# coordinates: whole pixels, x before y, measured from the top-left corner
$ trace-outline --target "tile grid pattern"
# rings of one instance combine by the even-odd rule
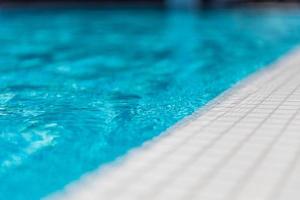
[[[169,199],[176,200],[194,199],[217,200],[296,200],[300,198],[300,63],[300,50],[291,53],[267,69],[256,74],[242,82],[207,106],[181,122],[156,139],[145,143],[142,147],[132,151],[124,158],[84,177],[77,183],[72,184],[63,191],[50,198],[61,199],[96,200],[100,199],[111,200],[165,200]]]

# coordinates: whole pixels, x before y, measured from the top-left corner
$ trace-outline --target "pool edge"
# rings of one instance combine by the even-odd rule
[[[137,154],[143,154],[143,151],[150,155],[149,150],[154,147],[157,143],[165,138],[169,138],[181,129],[187,128],[191,123],[204,116],[211,110],[231,98],[238,93],[245,89],[242,95],[251,95],[258,89],[259,85],[253,85],[254,82],[266,76],[272,72],[277,71],[281,68],[286,67],[295,68],[294,62],[300,64],[300,48],[295,48],[275,61],[271,64],[240,81],[229,89],[224,92],[204,106],[197,110],[197,111],[181,120],[158,136],[151,140],[146,142],[141,146],[129,151],[126,155],[109,164],[103,166],[96,170],[85,175],[79,180],[67,185],[64,190],[48,197],[45,199],[84,199],[86,200],[101,196],[99,191],[95,190],[98,184],[96,180],[100,179],[102,180],[117,170],[119,174],[124,165],[126,170],[129,170],[125,163],[131,162],[138,157]],[[106,199],[116,199],[114,198],[105,198]]]

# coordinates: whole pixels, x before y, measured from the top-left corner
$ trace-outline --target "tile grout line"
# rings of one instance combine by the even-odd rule
[[[229,195],[228,199],[233,200],[237,199],[238,196],[241,191],[245,186],[246,181],[251,178],[252,175],[256,172],[257,168],[268,154],[272,149],[272,148],[284,133],[290,123],[290,121],[286,123],[278,135],[276,135],[273,139],[272,137],[273,140],[266,150],[256,159],[254,165],[253,165],[246,171],[246,175],[239,180],[236,185],[238,186],[232,190],[239,191],[234,194]],[[274,112],[278,110],[278,108],[293,94],[290,94],[283,100],[282,101],[266,119],[259,125],[261,126],[265,121],[269,119],[269,118]],[[298,113],[296,112],[291,116],[289,120],[292,120],[295,116]],[[298,85],[294,90],[293,92],[298,89],[300,85]],[[255,132],[257,130],[256,128]]]
[[[298,146],[299,146],[295,156],[292,162],[282,175],[279,180],[274,187],[272,193],[271,193],[269,198],[267,199],[274,200],[279,199],[282,191],[285,187],[289,178],[294,170],[297,163],[299,163],[300,159],[300,142]],[[293,116],[291,120],[291,121],[294,120],[295,117],[300,114],[300,107]],[[289,125],[291,123],[290,121]]]
[[[253,131],[246,136],[231,152],[229,155],[224,157],[217,165],[214,169],[210,170],[212,172],[208,174],[205,176],[206,177],[201,179],[201,184],[199,185],[200,184],[195,185],[195,191],[196,189],[198,190],[203,187],[204,187],[205,183],[207,184],[207,181],[211,181],[217,174],[219,170],[220,172],[221,167],[223,167],[225,163],[229,162],[230,160],[235,154],[248,140],[248,139],[252,137],[252,136],[258,129],[267,119],[265,119],[257,125]],[[268,96],[268,97],[272,95],[273,93],[279,89],[280,88],[275,88]],[[256,108],[255,106],[253,109],[246,113],[245,117],[243,117],[243,119]],[[186,196],[186,199],[191,199],[193,198],[193,194],[189,194],[191,195]],[[265,99],[263,99],[259,104],[265,101]],[[276,109],[276,108],[271,112],[274,113]],[[225,132],[225,133],[229,133],[228,132],[230,129]],[[295,76],[295,74],[291,75],[294,76]],[[237,123],[233,124],[236,125],[236,124]],[[288,77],[287,80],[289,79]],[[269,116],[271,115],[270,113]],[[204,179],[205,181],[202,180]],[[279,107],[278,105],[277,107]]]
[[[211,147],[215,145],[215,143],[222,139],[223,136],[230,130],[239,122],[242,120],[258,106],[255,106],[250,110],[243,116],[240,118],[235,122],[230,127],[223,131],[219,134],[219,138],[218,136],[214,139],[213,140],[210,144],[206,146],[206,149],[204,146],[204,149],[199,149],[201,150],[200,152],[195,155],[197,156],[191,157],[189,164],[190,163],[197,161],[200,158],[202,157],[200,156],[205,154],[207,150],[211,149]],[[174,180],[176,177],[174,175],[182,170],[185,166],[182,165],[182,168],[179,170],[170,175],[170,177],[174,177]],[[157,186],[157,188],[162,188],[160,183],[160,185]],[[197,189],[199,190],[199,185],[197,185]],[[186,198],[186,199],[190,199],[190,196]],[[168,179],[168,181],[171,180],[172,182],[172,179]],[[260,103],[264,101],[263,99]],[[213,170],[211,171],[215,171],[217,170]],[[158,193],[154,193],[152,194],[156,194]],[[277,87],[275,90],[275,92],[277,88],[278,89]],[[272,95],[272,94],[273,93],[269,94]],[[203,180],[202,178],[201,180]],[[158,192],[157,190],[156,192]]]

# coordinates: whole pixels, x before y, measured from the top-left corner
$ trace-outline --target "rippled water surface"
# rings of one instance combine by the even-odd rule
[[[161,10],[61,10],[43,10],[1,9],[0,14],[0,160],[0,199],[15,200],[21,199],[32,200],[38,199],[62,188],[68,183],[77,179],[83,174],[125,153],[129,150],[158,135],[168,127],[197,109],[244,77],[269,63],[300,42],[300,15],[294,11],[214,11],[197,13],[177,12],[169,12]]]

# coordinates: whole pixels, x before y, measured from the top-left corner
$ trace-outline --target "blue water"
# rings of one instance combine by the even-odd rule
[[[199,13],[175,12],[160,10],[126,10],[122,9],[100,10],[44,10],[0,9],[0,139],[0,200],[35,200],[61,189],[67,184],[77,179],[83,174],[124,154],[129,150],[158,135],[167,128],[205,104],[238,81],[274,60],[300,42],[300,13],[292,10],[285,11],[275,10],[271,11],[255,10],[208,11]]]

